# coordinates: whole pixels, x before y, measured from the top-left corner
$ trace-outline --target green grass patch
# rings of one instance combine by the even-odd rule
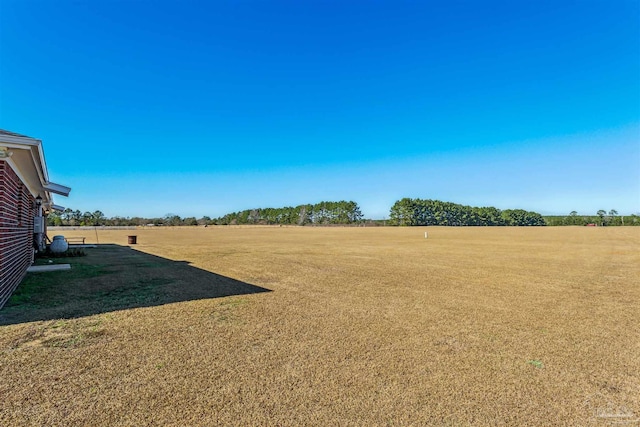
[[[119,287],[100,293],[99,297],[103,305],[129,306],[134,305],[145,304],[157,301],[162,293],[161,286],[172,284],[172,280],[160,277],[154,277],[135,280],[130,282],[123,286]]]
[[[29,273],[0,312],[0,325],[46,320],[70,319],[132,308],[147,307],[197,299],[223,297],[237,294],[252,293],[263,289],[190,266],[185,261],[174,261],[116,245],[104,245],[89,249],[86,256],[39,260],[39,264],[50,265],[65,263],[71,264],[71,270]],[[59,337],[47,344],[56,347],[74,346],[69,337]],[[242,303],[242,300],[230,300],[220,309],[227,311]]]
[[[544,366],[543,362],[539,360],[528,360],[527,363],[539,369],[543,368]]]
[[[84,264],[74,263],[72,259],[61,258],[59,263],[67,263],[71,264],[71,270],[57,271],[42,273],[29,273],[10,298],[4,308],[9,308],[19,306],[24,304],[49,307],[57,305],[60,301],[64,299],[65,290],[63,288],[71,283],[111,273],[104,266],[88,264]]]

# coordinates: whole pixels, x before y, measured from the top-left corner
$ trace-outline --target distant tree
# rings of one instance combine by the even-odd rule
[[[416,225],[417,215],[416,203],[411,198],[403,198],[402,200],[396,201],[390,210],[389,219],[390,225],[407,226]]]
[[[147,224],[151,223],[151,220],[146,218],[138,217],[132,217],[129,221],[129,225],[138,226],[143,226]]]
[[[530,212],[520,209],[514,210],[507,210],[503,211],[503,217],[507,225],[518,226],[535,226],[546,225],[544,220],[541,215],[534,212]]]
[[[168,226],[177,226],[181,225],[182,221],[182,219],[178,215],[171,213],[169,213],[164,216],[164,224]]]
[[[106,219],[104,215],[100,210],[96,210],[91,214],[92,220],[92,225],[96,226],[103,225],[104,225],[105,219]]]
[[[71,225],[71,222],[73,218],[73,210],[69,208],[67,208],[61,213],[60,217],[62,222],[62,225]]]
[[[208,216],[203,216],[202,218],[198,219],[197,223],[199,224],[197,225],[209,225],[212,221],[210,217]]]
[[[248,221],[253,224],[255,224],[259,221],[260,217],[260,209],[252,209],[249,213],[248,217]]]
[[[569,213],[569,216],[566,220],[565,224],[568,225],[577,225],[579,220],[577,211],[574,210]]]
[[[109,218],[105,218],[104,223],[104,225],[119,226],[125,226],[130,225],[131,221],[130,219],[125,217],[115,216],[116,217]]]
[[[238,213],[236,217],[236,223],[239,224],[248,224],[249,222],[249,218],[250,212],[249,210],[245,210]]]
[[[196,218],[194,217],[187,217],[182,220],[182,225],[193,226],[194,226],[198,225],[198,222]]]
[[[297,207],[296,206],[297,215],[296,224],[302,226],[311,222],[311,215],[313,207],[312,205],[301,205]]]
[[[82,222],[84,214],[79,210],[75,210],[71,215],[71,220],[69,225],[80,225]]]
[[[343,202],[346,204],[347,216],[349,223],[357,223],[363,220],[363,215],[359,207],[356,202],[351,201],[347,202]]]
[[[53,211],[48,214],[47,219],[47,225],[52,226],[61,226],[62,224],[62,220],[61,215],[58,211]]]
[[[214,220],[212,221],[216,224],[221,225],[227,225],[236,224],[237,222],[237,214],[232,212]]]
[[[502,218],[501,211],[494,207],[475,207],[471,209],[471,219],[469,225],[492,226],[500,225],[504,225],[504,221]]]
[[[604,226],[605,225],[605,221],[606,211],[604,210],[599,210],[597,211],[597,215],[600,219],[600,224]]]
[[[82,226],[89,226],[93,225],[93,216],[91,212],[87,211],[82,214],[80,222],[81,227]]]

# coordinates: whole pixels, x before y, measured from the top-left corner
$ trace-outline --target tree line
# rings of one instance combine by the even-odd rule
[[[51,212],[48,216],[47,221],[50,226],[182,226],[209,225],[235,225],[254,224],[277,225],[345,225],[358,223],[363,220],[363,216],[357,203],[352,201],[323,201],[315,204],[305,204],[294,207],[270,208],[259,208],[230,213],[218,218],[212,218],[205,216],[200,218],[190,217],[182,218],[178,215],[170,213],[161,218],[127,217],[116,216],[108,218],[99,210],[92,212],[82,212],[78,210],[66,209],[61,212]]]
[[[516,209],[501,210],[494,207],[475,207],[437,200],[404,198],[395,202],[390,211],[390,224],[401,226],[428,226],[432,225],[447,226],[542,226],[546,225],[544,218],[539,213]]]
[[[50,226],[143,226],[147,225],[162,226],[201,225],[209,225],[213,224],[212,219],[206,216],[201,218],[189,217],[183,218],[174,214],[167,214],[163,217],[155,217],[151,218],[141,217],[120,217],[122,216],[107,217],[99,210],[92,212],[83,212],[67,208],[61,212],[52,211],[47,217],[47,224]]]
[[[323,201],[315,204],[306,204],[293,207],[271,208],[264,208],[250,209],[227,214],[219,218],[214,219],[214,223],[220,225],[251,224],[302,225],[345,225],[359,223],[364,218],[357,203],[352,201],[341,201],[335,202],[327,201]]]
[[[608,212],[599,209],[595,215],[580,215],[575,211],[570,212],[567,216],[545,216],[544,218],[548,225],[555,226],[577,225],[582,226],[593,224],[601,226],[640,226],[640,215],[633,214],[628,216],[620,215],[618,213],[615,209],[612,209]]]
[[[66,209],[61,212],[51,212],[48,216],[48,226],[184,226],[260,224],[269,225],[345,225],[351,224],[412,226],[417,225],[472,226],[538,226],[543,225],[558,226],[595,224],[601,226],[640,226],[640,215],[620,216],[614,208],[609,211],[600,210],[594,215],[579,215],[575,210],[564,216],[542,216],[538,213],[517,209],[500,210],[494,207],[472,207],[444,201],[403,198],[395,202],[391,208],[389,220],[364,220],[358,204],[352,201],[341,201],[337,202],[325,201],[314,204],[305,204],[293,207],[247,209],[239,212],[233,212],[217,218],[206,216],[200,218],[184,217],[170,213],[162,217],[106,217],[100,209],[93,212]]]

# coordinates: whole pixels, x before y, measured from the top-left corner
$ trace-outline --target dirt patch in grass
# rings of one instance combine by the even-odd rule
[[[32,324],[20,334],[15,334],[13,341],[9,346],[10,349],[17,349],[23,347],[37,346],[67,348],[72,348],[90,344],[96,339],[104,335],[105,331],[101,326],[101,319],[92,319],[90,320],[78,319],[72,320],[60,320],[36,324]]]
[[[0,412],[0,425],[580,425],[637,424],[640,413],[640,229],[568,227],[532,228],[429,228],[429,239],[424,239],[424,228],[379,228],[212,227],[137,230],[138,246],[97,267],[90,253],[77,261],[93,267],[98,275],[83,280],[85,292],[101,296],[71,316],[54,316],[71,310],[61,298],[52,306],[25,296],[16,306],[37,305],[41,314],[30,322],[13,313],[0,328],[0,395],[5,396]],[[217,298],[200,289],[195,278],[184,288],[180,287],[191,270],[274,291],[233,293]],[[132,231],[98,230],[100,241],[124,245]],[[70,295],[82,298],[80,284]]]

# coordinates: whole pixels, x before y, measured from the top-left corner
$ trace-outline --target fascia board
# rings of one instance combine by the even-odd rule
[[[33,138],[12,136],[10,135],[0,135],[0,145],[11,144],[15,144],[14,148],[23,148],[24,150],[24,145],[31,146],[38,146],[41,144],[40,140]]]
[[[44,154],[44,153],[41,141],[37,148],[38,151],[43,173],[43,182],[48,182],[49,180],[48,171]]]
[[[46,168],[43,163],[42,157],[41,156],[41,161],[37,161],[35,153],[33,149],[31,150],[30,151],[31,155],[34,165],[37,165],[41,167],[36,167],[37,172],[40,180],[42,183],[46,183],[48,180]],[[41,146],[38,146],[39,151],[41,152]]]
[[[43,188],[53,193],[65,196],[65,197],[69,195],[71,188],[69,187],[54,183],[48,182],[43,185]]]

